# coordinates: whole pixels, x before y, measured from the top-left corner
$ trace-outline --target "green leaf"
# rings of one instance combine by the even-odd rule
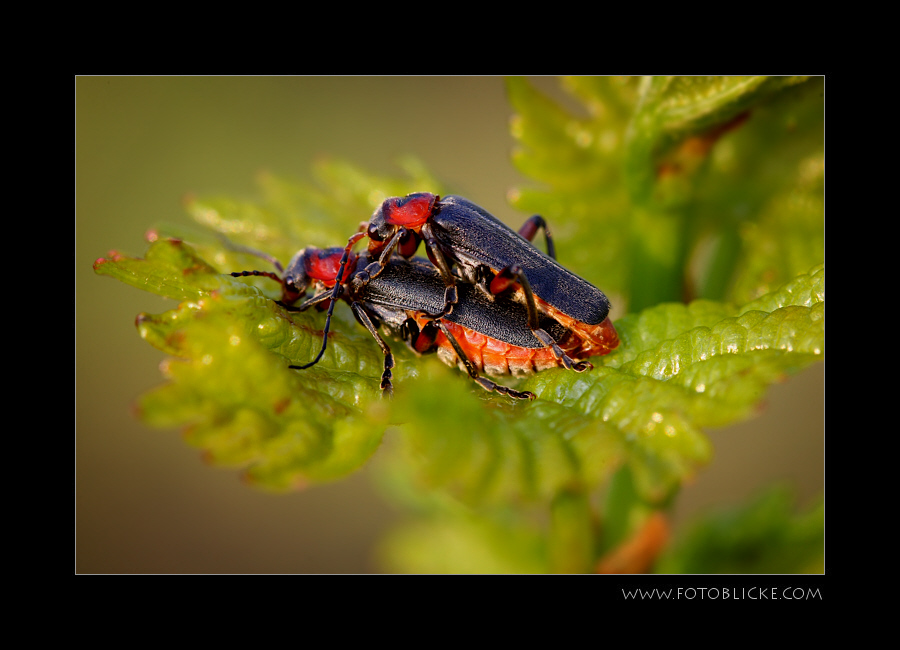
[[[446,385],[446,390],[429,401],[420,391],[400,393],[395,401],[405,416],[403,439],[418,467],[419,479],[424,487],[448,489],[466,502],[507,502],[514,499],[550,499],[569,484],[597,487],[625,462],[631,469],[640,496],[651,503],[662,503],[710,457],[710,443],[701,428],[722,426],[751,416],[769,385],[823,357],[824,349],[824,269],[820,267],[769,296],[741,309],[709,301],[662,305],[619,320],[616,324],[622,343],[611,355],[594,359],[595,369],[580,375],[560,369],[543,371],[520,385],[538,396],[534,403],[500,407],[465,388],[446,371],[427,365],[420,379]],[[434,425],[435,413],[446,412],[453,403],[454,434]]]
[[[583,374],[554,368],[519,381],[504,376],[499,382],[537,394],[534,402],[517,401],[481,390],[465,373],[393,343],[395,398],[382,400],[379,387],[384,355],[344,304],[337,305],[326,351],[318,365],[301,372],[287,367],[311,361],[321,346],[324,315],[315,312],[291,313],[275,304],[281,289],[267,277],[230,277],[230,271],[271,270],[305,246],[342,246],[385,197],[418,191],[447,192],[417,160],[403,161],[407,179],[380,178],[342,161],[323,161],[314,168],[314,184],[261,175],[259,201],[220,197],[190,198],[185,205],[197,226],[156,226],[143,260],[115,253],[97,260],[94,271],[179,302],[164,314],[138,316],[138,333],[170,357],[163,365],[164,384],[140,397],[136,412],[149,425],[185,428],[185,439],[214,464],[241,468],[251,484],[276,491],[339,478],[360,468],[379,448],[395,497],[424,517],[394,535],[383,549],[394,570],[436,572],[581,572],[593,570],[598,558],[633,536],[635,527],[670,504],[680,487],[710,459],[711,445],[705,431],[753,416],[771,384],[824,358],[824,219],[820,81],[813,79],[633,79],[576,77],[562,82],[584,113],[576,117],[517,78],[507,84],[514,109],[515,165],[542,186],[512,193],[515,206],[549,218],[561,262],[611,295],[620,346]]]
[[[740,309],[712,301],[661,305],[616,321],[622,345],[610,355],[594,359],[595,370],[581,374],[559,369],[542,372],[520,383],[539,397],[534,403],[515,402],[479,389],[461,372],[447,368],[434,359],[420,359],[396,344],[395,399],[388,404],[379,398],[378,383],[384,358],[368,334],[339,304],[325,355],[317,366],[301,372],[286,367],[313,359],[321,343],[322,314],[288,314],[251,283],[219,273],[183,241],[157,240],[142,261],[121,256],[96,264],[97,271],[158,293],[185,300],[176,309],[158,316],[140,315],[137,323],[140,334],[159,349],[180,359],[165,366],[168,383],[140,399],[140,413],[147,422],[163,426],[190,425],[189,441],[203,448],[213,462],[245,465],[251,479],[276,490],[301,482],[329,479],[359,467],[377,447],[386,424],[399,423],[409,469],[426,488],[447,490],[471,504],[505,503],[514,500],[549,502],[567,488],[594,489],[624,464],[630,468],[638,495],[649,503],[663,504],[710,456],[710,443],[702,431],[750,416],[768,385],[822,357],[824,349],[824,269],[820,267]],[[238,204],[219,208],[219,224],[237,222],[250,211]],[[215,238],[205,244],[212,257],[236,255],[230,248],[212,249]],[[452,427],[436,426],[441,413],[452,413]],[[277,297],[277,285],[270,281],[269,298]]]
[[[660,559],[656,570],[661,573],[712,574],[754,574],[758,573],[777,574],[822,573],[824,569],[824,503],[820,500],[803,513],[795,513],[794,499],[786,488],[778,486],[765,491],[747,504],[704,516],[690,526]]]
[[[505,521],[464,515],[454,519],[430,518],[401,525],[388,533],[379,548],[379,558],[386,571],[392,573],[431,574],[546,574],[550,568],[545,541],[539,529],[532,525],[519,523],[512,525]]]
[[[539,93],[523,78],[510,78],[507,83],[510,100],[515,111],[511,131],[518,144],[513,153],[513,164],[526,176],[538,182],[538,187],[519,187],[510,195],[513,205],[526,213],[538,213],[549,219],[551,229],[560,242],[585,242],[580,246],[557,245],[559,261],[602,289],[613,298],[613,304],[618,306],[629,276],[628,248],[623,246],[628,237],[630,200],[626,191],[623,170],[625,132],[637,97],[637,79],[605,78],[566,78],[565,87],[578,96],[588,110],[587,118],[575,116]]]
[[[213,268],[196,254],[194,250],[178,241],[167,246],[151,247],[145,259],[133,259],[116,252],[110,253],[110,258],[98,258],[94,264],[94,271],[101,275],[107,275],[131,285],[165,297],[181,300],[201,297],[220,287],[220,279]]]
[[[799,162],[794,184],[775,194],[761,206],[758,220],[743,224],[740,230],[741,254],[734,270],[734,280],[729,290],[730,299],[734,301],[748,301],[771,291],[807,268],[824,262],[824,152],[818,152]]]
[[[744,114],[782,89],[807,81],[807,77],[769,77],[761,76],[739,77],[686,77],[657,76],[642,78],[639,100],[628,131],[628,177],[632,194],[640,201],[663,189],[659,198],[668,203],[680,198],[676,186],[658,185],[662,177],[673,176],[677,178],[691,172],[693,166],[701,163],[712,143],[743,118]],[[685,149],[674,154],[674,159],[665,160],[666,154],[692,136],[698,136]]]
[[[159,426],[187,426],[185,440],[202,449],[213,464],[249,466],[246,478],[264,487],[282,490],[305,482],[333,479],[355,469],[377,449],[381,432],[360,419],[367,401],[377,394],[378,384],[357,374],[362,367],[380,373],[381,354],[339,335],[329,348],[328,361],[336,371],[329,373],[316,369],[302,375],[286,368],[289,363],[314,354],[320,334],[301,318],[292,318],[256,290],[226,276],[221,276],[221,288],[194,302],[183,302],[175,309],[159,316],[141,315],[137,321],[139,332],[147,341],[175,357],[163,365],[167,383],[139,398],[138,413],[147,423]],[[161,250],[187,247],[182,243],[166,240],[153,243],[147,258],[159,256]],[[132,267],[136,261],[122,260],[116,264]]]
[[[566,77],[561,85],[584,109],[577,114],[537,92],[522,78],[508,80],[509,97],[517,113],[511,130],[519,145],[512,159],[521,172],[540,184],[512,192],[512,202],[521,209],[540,214],[574,241],[591,242],[571,252],[559,247],[561,261],[613,296],[613,304],[634,312],[665,301],[688,301],[696,297],[744,301],[759,295],[824,261],[824,193],[821,177],[824,143],[824,106],[821,79],[785,77],[677,77],[619,78]]]

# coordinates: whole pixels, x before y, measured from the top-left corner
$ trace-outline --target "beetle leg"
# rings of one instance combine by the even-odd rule
[[[414,345],[419,335],[420,330],[415,320],[411,318],[407,318],[401,325],[399,329],[402,340],[406,342],[410,348],[414,349]]]
[[[593,365],[587,361],[576,362],[563,352],[559,346],[545,330],[539,328],[531,331],[537,338],[548,347],[550,347],[556,359],[562,363],[565,368],[579,372],[583,372],[590,369],[593,369]]]
[[[380,275],[389,261],[392,254],[402,240],[403,236],[410,233],[406,228],[400,227],[382,251],[377,260],[369,264],[363,269],[354,274],[350,281],[351,287],[351,293],[354,294],[358,291],[370,281]]]
[[[539,317],[534,296],[526,276],[521,266],[514,264],[501,270],[491,281],[489,287],[491,293],[495,295],[499,294],[507,290],[515,283],[519,283],[523,291],[526,303],[528,318],[528,327],[533,330],[539,329]]]
[[[456,284],[456,279],[451,270],[450,265],[441,251],[440,246],[436,239],[433,235],[430,224],[427,223],[422,226],[420,231],[422,237],[425,242],[429,258],[439,271],[442,278],[445,284],[444,305],[442,311],[436,314],[427,314],[434,319],[439,319],[451,313],[454,305],[458,302],[458,298]]]
[[[494,274],[490,267],[480,263],[475,269],[474,274],[474,280],[473,284],[475,284],[481,288],[487,293],[490,293],[490,282],[494,279]]]
[[[274,301],[279,305],[289,312],[303,312],[307,310],[311,307],[332,298],[334,294],[334,289],[327,289],[319,293],[297,306],[289,305],[281,301]],[[338,292],[339,296],[342,292],[342,290]]]
[[[565,368],[579,372],[583,372],[594,367],[587,361],[576,362],[563,352],[559,346],[546,331],[539,327],[539,316],[532,290],[525,274],[519,265],[510,265],[498,273],[490,283],[490,291],[494,294],[498,294],[510,288],[514,283],[518,283],[522,288],[527,308],[528,320],[528,325],[532,332],[545,346],[550,347],[556,359],[562,363]]]
[[[421,354],[427,353],[434,348],[439,328],[435,325],[435,321],[429,321],[421,330],[414,319],[408,318],[401,326],[400,330],[402,338],[407,342],[408,346],[415,352]]]
[[[383,396],[391,397],[393,393],[391,380],[392,376],[391,370],[394,366],[394,358],[392,352],[387,344],[378,333],[376,329],[365,310],[358,302],[352,302],[350,306],[359,322],[371,333],[382,350],[384,357],[383,371],[380,385],[383,392]]]
[[[436,323],[453,347],[459,360],[463,363],[469,376],[484,389],[490,392],[492,391],[507,395],[513,398],[520,399],[527,399],[532,400],[536,398],[535,394],[529,391],[517,391],[501,385],[479,375],[470,361],[462,348],[440,319],[428,323]]]
[[[530,242],[532,241],[538,229],[543,228],[548,256],[556,260],[555,249],[550,231],[545,220],[539,215],[534,215],[524,223],[518,232],[518,234]]]
[[[389,261],[392,254],[399,244],[402,237],[409,232],[405,227],[400,227],[391,238],[380,254],[378,260],[369,264],[364,270],[366,277],[361,281],[364,285],[367,281],[376,277],[382,272]]]

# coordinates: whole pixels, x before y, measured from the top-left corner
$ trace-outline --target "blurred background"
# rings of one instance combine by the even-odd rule
[[[376,173],[400,175],[394,161],[402,154],[415,154],[445,183],[517,228],[528,215],[515,213],[505,200],[508,189],[528,183],[510,164],[509,107],[501,77],[96,77],[75,77],[76,212],[75,233],[76,320],[76,415],[75,572],[83,573],[378,573],[374,550],[381,535],[404,516],[381,499],[366,469],[343,481],[285,495],[274,495],[242,485],[237,471],[205,466],[198,450],[184,445],[178,432],[146,428],[130,414],[136,396],[162,382],[158,366],[165,356],[140,338],[133,321],[140,312],[162,313],[176,304],[92,272],[93,261],[113,250],[140,257],[146,252],[145,231],[158,222],[191,223],[180,203],[185,193],[257,199],[254,177],[263,170],[291,178],[310,180],[310,163],[321,156],[342,158]],[[819,363],[770,390],[765,407],[754,420],[710,433],[716,457],[679,496],[674,524],[681,525],[703,509],[740,502],[776,480],[793,486],[801,508],[824,491],[824,364]],[[563,98],[553,77],[531,80],[547,92]]]

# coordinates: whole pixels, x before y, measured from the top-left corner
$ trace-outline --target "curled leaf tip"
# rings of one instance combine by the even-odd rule
[[[126,258],[125,256],[119,252],[115,250],[110,250],[105,257],[101,257],[97,258],[93,264],[93,268],[95,271],[101,266],[110,262],[118,262]]]

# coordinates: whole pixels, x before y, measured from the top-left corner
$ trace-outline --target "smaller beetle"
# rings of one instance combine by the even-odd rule
[[[233,276],[265,276],[282,283],[282,299],[279,303],[290,311],[305,311],[314,305],[318,310],[328,308],[327,329],[336,299],[343,298],[349,303],[355,317],[376,339],[385,356],[381,387],[388,396],[392,391],[393,353],[377,330],[382,324],[394,337],[403,339],[412,350],[419,354],[436,352],[447,365],[458,365],[485,389],[521,399],[534,399],[534,393],[516,391],[487,379],[481,375],[521,375],[561,365],[554,349],[536,337],[527,325],[526,307],[511,297],[491,297],[468,283],[460,286],[457,306],[450,314],[436,318],[429,315],[443,306],[444,284],[437,270],[425,260],[417,258],[409,261],[396,258],[388,262],[376,278],[370,278],[364,269],[370,264],[370,258],[350,253],[346,247],[328,249],[306,248],[294,256],[282,279],[273,273],[254,271],[234,272]],[[538,323],[563,353],[579,358],[594,353],[578,335],[542,313]],[[302,298],[310,285],[314,285],[318,293],[295,308],[292,303]],[[325,332],[322,349],[311,363],[290,368],[306,369],[319,361],[328,342]],[[341,283],[334,284],[341,262],[345,262]]]

